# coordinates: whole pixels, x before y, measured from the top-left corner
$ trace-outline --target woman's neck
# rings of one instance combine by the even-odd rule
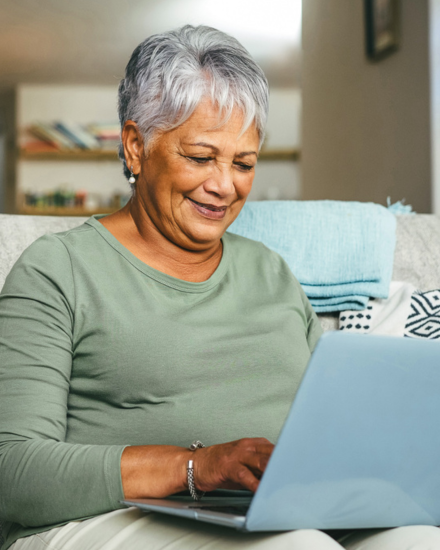
[[[168,275],[190,282],[202,282],[210,278],[217,268],[221,260],[223,248],[221,240],[209,249],[196,251],[183,249],[175,244],[159,232],[150,219],[141,210],[136,203],[129,202],[124,208],[99,220],[102,225],[124,246],[139,259],[151,267]]]

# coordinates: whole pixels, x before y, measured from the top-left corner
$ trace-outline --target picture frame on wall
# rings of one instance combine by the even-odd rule
[[[367,57],[373,61],[378,61],[389,55],[397,50],[399,46],[399,36],[400,32],[399,23],[399,0],[364,0],[365,12],[366,46]]]

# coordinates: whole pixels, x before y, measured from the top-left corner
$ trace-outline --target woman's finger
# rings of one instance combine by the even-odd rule
[[[257,489],[259,484],[259,480],[249,469],[244,466],[240,466],[242,467],[237,468],[231,477],[233,477],[232,481],[233,481],[237,484],[244,489],[246,489],[255,493]]]
[[[241,464],[242,464],[249,468],[252,472],[260,477],[263,473],[266,467],[270,457],[270,454],[266,453],[254,452],[249,452],[242,455],[239,460]]]

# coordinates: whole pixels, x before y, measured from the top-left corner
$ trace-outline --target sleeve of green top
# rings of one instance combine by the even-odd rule
[[[301,293],[306,315],[307,331],[307,340],[310,351],[313,352],[319,339],[323,333],[323,331],[319,320],[309,300],[301,287]]]
[[[124,446],[86,445],[65,443],[67,407],[72,356],[72,336],[74,313],[74,282],[68,251],[59,237],[49,236],[38,240],[21,257],[8,276],[0,298],[0,518],[29,527],[55,523],[102,513],[121,507],[118,502],[123,496],[120,472],[120,460]]]
[[[323,331],[319,319],[301,285],[292,272],[286,261],[278,254],[272,251],[269,252],[278,260],[278,264],[274,263],[280,267],[276,270],[277,275],[281,275],[285,278],[286,284],[292,284],[292,279],[294,282],[294,286],[298,288],[304,309],[304,321],[307,332],[307,341],[310,352],[313,352],[319,339],[323,333]]]

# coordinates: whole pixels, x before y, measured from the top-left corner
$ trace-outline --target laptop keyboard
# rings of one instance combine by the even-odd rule
[[[233,506],[229,505],[203,506],[193,505],[188,508],[194,509],[205,510],[217,512],[232,515],[245,516],[249,508],[249,505]]]

